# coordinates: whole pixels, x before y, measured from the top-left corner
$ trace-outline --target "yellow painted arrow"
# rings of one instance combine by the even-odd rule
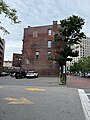
[[[11,101],[6,104],[35,104],[33,102],[23,97],[21,98],[17,98],[19,99],[7,97],[3,99],[6,100]]]
[[[24,88],[25,90],[32,91],[47,91],[45,89],[39,88]]]

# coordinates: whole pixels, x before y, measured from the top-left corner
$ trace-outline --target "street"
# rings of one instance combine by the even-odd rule
[[[79,89],[66,86],[60,86],[58,83],[58,78],[54,77],[40,77],[33,79],[25,79],[27,78],[21,79],[16,79],[13,77],[7,76],[3,76],[5,77],[0,77],[0,120],[85,120],[85,116],[83,108],[81,102],[80,96],[78,91]],[[90,100],[90,89],[81,89],[79,90],[84,90],[85,94],[86,92],[88,97]],[[86,120],[89,120],[89,116],[88,119]]]

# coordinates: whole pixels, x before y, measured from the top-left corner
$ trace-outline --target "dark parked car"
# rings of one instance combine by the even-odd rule
[[[0,76],[6,76],[10,74],[6,72],[2,72],[1,71]]]
[[[26,72],[21,71],[17,71],[15,74],[15,78],[17,79],[21,78],[25,78],[26,76]]]

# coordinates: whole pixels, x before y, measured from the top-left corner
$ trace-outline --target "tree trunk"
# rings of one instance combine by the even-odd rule
[[[66,78],[67,80],[66,75],[66,62],[65,65],[63,63],[60,67],[59,80],[59,84],[65,85],[66,83]]]

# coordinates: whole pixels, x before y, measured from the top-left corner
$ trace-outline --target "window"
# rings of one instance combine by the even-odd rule
[[[48,60],[50,56],[51,58],[51,51],[49,51],[47,52]]]
[[[36,59],[40,58],[39,57],[39,53],[40,52],[36,51],[35,56]]]
[[[52,31],[51,29],[48,29],[48,35],[51,35]]]
[[[38,35],[37,31],[34,31],[33,33],[33,37],[38,37]]]
[[[48,40],[48,48],[51,48],[51,40]]]

